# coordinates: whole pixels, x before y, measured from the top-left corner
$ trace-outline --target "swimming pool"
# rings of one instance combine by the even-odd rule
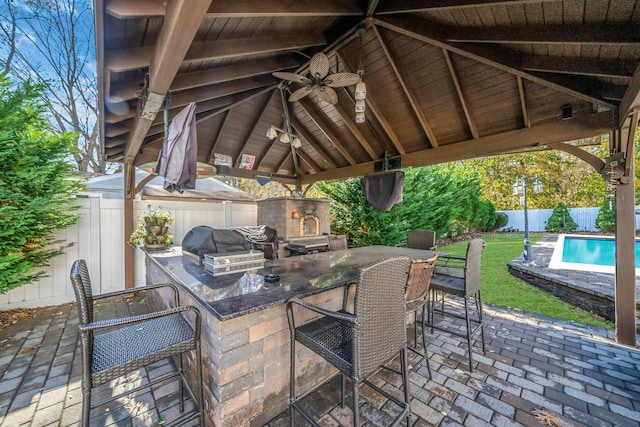
[[[555,269],[564,269],[606,273],[615,274],[615,237],[603,236],[571,235],[559,234],[548,268]],[[636,275],[640,275],[640,241],[636,240]]]

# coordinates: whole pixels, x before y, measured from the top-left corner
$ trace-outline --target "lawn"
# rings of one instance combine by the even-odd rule
[[[507,269],[507,263],[518,257],[523,251],[523,234],[506,233],[483,236],[486,246],[482,259],[482,296],[483,302],[519,309],[526,311],[570,320],[591,325],[613,328],[614,324],[584,310],[577,308],[542,290],[510,275]],[[467,241],[462,241],[443,246],[437,248],[444,252],[464,255],[466,251]],[[534,244],[542,235],[531,235],[531,243]]]

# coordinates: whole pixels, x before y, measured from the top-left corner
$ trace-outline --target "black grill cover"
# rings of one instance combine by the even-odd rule
[[[188,252],[201,258],[206,254],[211,253],[221,253],[243,251],[248,251],[251,247],[250,243],[246,241],[242,234],[233,230],[217,229],[207,226],[196,226],[187,233],[184,238],[182,244],[182,250]]]

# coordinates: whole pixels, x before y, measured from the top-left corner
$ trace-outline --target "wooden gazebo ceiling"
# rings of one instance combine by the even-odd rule
[[[156,160],[163,136],[162,98],[170,92],[169,118],[191,102],[197,102],[198,161],[213,163],[213,152],[232,156],[234,165],[229,174],[243,177],[268,176],[281,181],[301,184],[373,173],[375,162],[387,156],[401,158],[402,166],[422,166],[478,156],[522,150],[604,133],[621,126],[639,103],[640,75],[640,3],[635,0],[419,0],[389,1],[329,0],[95,0],[100,96],[104,104],[102,137],[105,159],[135,165]],[[367,88],[366,123],[355,124],[354,87],[337,90],[340,101],[332,106],[314,96],[289,104],[292,124],[303,145],[297,149],[265,137],[269,125],[282,126],[282,103],[274,71],[304,72],[310,56],[321,51],[330,56],[331,72],[355,71],[361,63]],[[257,156],[253,171],[238,168],[242,153]],[[573,119],[562,121],[562,106],[571,105]],[[367,28],[362,37],[355,36],[359,25]]]

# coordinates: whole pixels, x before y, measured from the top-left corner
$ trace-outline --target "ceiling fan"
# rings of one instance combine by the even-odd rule
[[[285,80],[293,82],[303,83],[305,85],[296,90],[290,95],[289,100],[291,102],[297,101],[310,94],[317,93],[320,99],[333,105],[338,102],[338,96],[333,88],[349,86],[356,84],[361,80],[358,74],[345,72],[329,74],[329,58],[323,53],[317,53],[311,58],[307,75],[285,72],[273,72],[272,76]]]

